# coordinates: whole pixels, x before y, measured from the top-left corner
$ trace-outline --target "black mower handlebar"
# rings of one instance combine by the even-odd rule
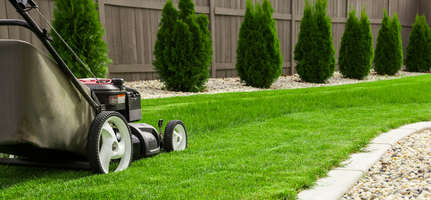
[[[26,9],[27,8],[27,4],[29,4],[31,8],[32,7],[37,7],[37,4],[32,0],[16,0],[17,4],[23,9]]]

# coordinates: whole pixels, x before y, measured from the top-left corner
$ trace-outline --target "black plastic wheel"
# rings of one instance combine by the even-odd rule
[[[112,171],[117,172],[127,169],[132,161],[133,149],[131,134],[130,129],[124,117],[119,112],[104,111],[97,115],[91,126],[88,138],[87,152],[91,168],[95,173],[106,174]]]
[[[186,149],[187,145],[188,138],[187,137],[187,132],[185,126],[183,122],[179,120],[173,120],[168,123],[165,129],[165,133],[163,139],[163,146],[164,150],[168,152],[175,151],[182,151]]]

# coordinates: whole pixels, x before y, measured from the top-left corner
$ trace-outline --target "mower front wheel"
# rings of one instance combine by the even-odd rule
[[[91,167],[95,173],[106,174],[110,172],[118,172],[127,169],[132,161],[132,157],[133,153],[132,144],[131,132],[126,120],[120,113],[104,111],[97,115],[91,126],[88,138],[88,144],[87,149],[88,153],[88,157]]]
[[[170,121],[167,125],[165,129],[165,133],[163,139],[163,147],[167,152],[178,151],[182,151],[186,149],[187,145],[188,138],[187,137],[187,132],[185,126],[183,122],[179,120],[173,120],[175,121]]]

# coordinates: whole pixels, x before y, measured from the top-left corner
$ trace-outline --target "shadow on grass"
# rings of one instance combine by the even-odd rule
[[[75,170],[65,170],[49,168],[39,168],[16,166],[0,166],[0,190],[2,190],[29,182],[36,181],[40,184],[46,184],[61,183],[73,180],[87,177],[92,175],[91,171]]]

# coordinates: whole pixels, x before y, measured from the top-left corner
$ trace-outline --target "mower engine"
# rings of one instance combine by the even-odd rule
[[[100,104],[103,111],[115,111],[124,116],[129,123],[128,126],[131,132],[133,147],[133,156],[134,160],[152,156],[159,154],[161,149],[161,137],[156,129],[148,124],[138,123],[130,123],[142,120],[141,101],[140,93],[134,89],[130,88],[124,86],[124,79],[80,79],[81,83],[90,88],[92,95],[95,95]]]
[[[80,79],[81,83],[89,87],[92,92],[97,98],[100,103],[103,107],[102,110],[109,111],[115,111],[121,113],[125,117],[128,122],[133,122],[138,121],[142,119],[141,104],[141,98],[139,92],[134,89],[130,88],[124,86],[124,79]]]

